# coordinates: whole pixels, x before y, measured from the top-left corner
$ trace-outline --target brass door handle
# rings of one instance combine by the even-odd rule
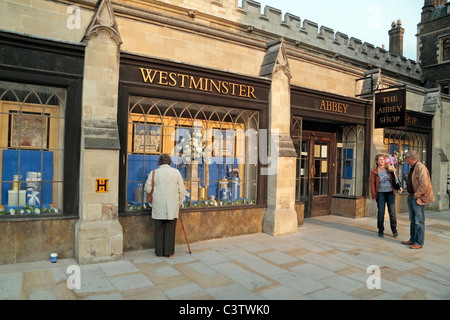
[[[315,166],[311,166],[310,171],[310,178],[314,178],[316,171]]]

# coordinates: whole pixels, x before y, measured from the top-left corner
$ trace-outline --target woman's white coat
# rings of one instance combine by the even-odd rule
[[[152,218],[160,220],[172,220],[178,218],[179,209],[185,198],[185,194],[186,192],[183,180],[180,173],[177,169],[173,168],[166,164],[162,164],[159,168],[154,170],[155,172],[153,197],[152,208]],[[149,175],[144,187],[144,190],[149,193],[151,189],[153,170]]]

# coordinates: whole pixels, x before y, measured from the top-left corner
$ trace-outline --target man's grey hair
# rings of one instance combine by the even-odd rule
[[[411,150],[410,150],[405,153],[405,157],[409,157],[414,161],[418,160],[418,155],[417,151]]]

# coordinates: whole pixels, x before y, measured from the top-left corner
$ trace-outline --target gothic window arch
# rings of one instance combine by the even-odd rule
[[[447,38],[443,40],[442,49],[442,59],[443,61],[447,61],[450,60],[450,37],[447,37]]]
[[[158,167],[156,163],[160,154],[170,154],[173,162],[172,166],[179,170],[183,178],[187,191],[184,207],[228,206],[253,204],[257,202],[258,158],[257,139],[259,124],[259,112],[233,108],[136,96],[130,96],[128,112],[127,165],[127,212],[149,208],[143,186],[150,172]]]
[[[16,83],[5,81],[0,81],[0,211],[0,215],[7,214],[15,215],[22,214],[63,213],[64,141],[64,136],[66,105],[66,89],[47,86]]]
[[[297,155],[296,160],[296,190],[295,197],[296,201],[300,201],[302,197],[306,197],[309,195],[308,184],[308,176],[304,173],[308,171],[307,143],[302,140],[302,135],[303,119],[300,117],[295,117],[294,115],[293,119],[292,134],[292,138],[294,146],[296,150]]]
[[[405,152],[412,150],[417,151],[419,160],[427,166],[427,149],[428,139],[426,134],[415,132],[392,129],[384,129],[384,143],[386,148],[386,152],[391,155],[395,155],[398,162],[397,167],[398,175],[403,184],[403,189],[406,190],[406,182],[410,167],[404,160]]]
[[[342,126],[338,128],[337,139],[336,176],[337,174],[336,185],[336,193],[341,194],[355,196],[361,196],[363,191],[363,178],[364,161],[365,127],[360,125],[350,125],[346,126]]]

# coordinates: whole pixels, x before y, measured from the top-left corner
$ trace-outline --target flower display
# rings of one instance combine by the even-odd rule
[[[394,154],[397,160],[400,165],[404,163],[405,161],[405,153],[401,151],[396,150],[395,149]]]
[[[179,144],[181,150],[181,154],[182,162],[188,164],[192,163],[192,161],[201,162],[202,158],[206,164],[211,164],[211,149],[207,146],[205,140],[204,142],[201,130],[194,130],[192,133],[186,130]]]
[[[61,209],[53,208],[41,207],[31,206],[27,204],[23,207],[18,208],[14,209],[12,208],[1,210],[0,208],[0,215],[18,215],[37,214],[61,213]]]

